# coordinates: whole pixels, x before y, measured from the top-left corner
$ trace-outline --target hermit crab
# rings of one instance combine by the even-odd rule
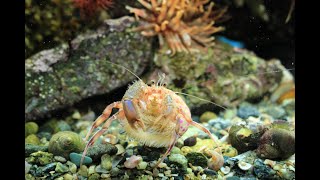
[[[190,111],[183,99],[174,92],[166,88],[164,82],[165,74],[160,75],[156,84],[153,80],[150,85],[145,84],[141,79],[126,68],[117,64],[109,62],[125,69],[134,75],[139,79],[132,84],[125,93],[121,101],[114,102],[106,107],[103,112],[95,121],[84,139],[87,141],[92,132],[103,123],[104,123],[101,129],[96,132],[90,139],[87,144],[82,155],[81,164],[86,153],[89,147],[93,145],[98,138],[105,132],[114,120],[118,120],[126,132],[128,136],[138,141],[147,146],[154,147],[169,147],[161,159],[159,159],[154,168],[158,166],[168,155],[179,138],[187,131],[189,126],[194,126],[208,134],[213,141],[217,141],[217,139],[203,126],[192,120]],[[113,108],[119,109],[116,113],[110,117]],[[224,160],[220,152],[221,159]]]

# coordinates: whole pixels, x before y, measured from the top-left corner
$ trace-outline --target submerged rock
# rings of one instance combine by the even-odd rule
[[[69,156],[71,161],[72,162],[78,166],[78,167],[80,166],[80,162],[82,157],[82,154],[80,154],[72,152]],[[84,156],[84,160],[83,160],[82,164],[85,165],[92,163],[92,159],[90,157],[86,156]]]
[[[284,159],[288,158],[295,153],[295,137],[294,132],[283,129],[270,129],[264,133],[260,140],[259,146],[257,150],[258,157],[259,156],[263,158],[274,159]]]
[[[151,43],[153,39],[144,37],[137,32],[129,31],[128,27],[132,26],[134,18],[128,17],[121,17],[123,18],[112,20],[107,20],[101,27],[78,36],[71,42],[71,48],[66,43],[52,49],[42,51],[25,60],[25,91],[25,117],[26,121],[33,120],[49,116],[55,110],[67,107],[85,98],[110,92],[113,90],[126,84],[135,78],[132,74],[128,73],[124,70],[109,63],[108,60],[118,64],[124,64],[121,62],[126,62],[126,67],[139,76],[145,70],[147,60],[152,59]]]
[[[46,165],[52,162],[53,162],[53,154],[47,152],[37,151],[39,152],[35,152],[31,154],[30,153],[30,157],[26,158],[26,161],[29,163],[35,164]]]
[[[103,154],[107,154],[112,155],[116,154],[118,150],[116,146],[108,143],[107,144],[103,144],[100,142],[96,142],[93,146],[89,147],[86,156],[87,156],[91,157],[93,161],[97,161],[100,160],[100,159]]]
[[[55,155],[62,156],[66,158],[68,158],[70,153],[73,152],[80,152],[84,150],[85,144],[81,137],[76,133],[69,131],[62,131],[53,135],[49,143],[49,145],[48,150]]]
[[[48,150],[48,146],[35,145],[31,144],[25,144],[25,156],[27,156],[31,154],[32,153],[39,151],[47,152]]]
[[[201,115],[200,118],[200,122],[205,123],[203,122],[208,122],[209,120],[217,118],[217,115],[214,113],[210,111],[207,111]]]
[[[25,137],[29,136],[27,135],[35,134],[37,133],[39,128],[37,124],[34,122],[27,122],[25,125]]]

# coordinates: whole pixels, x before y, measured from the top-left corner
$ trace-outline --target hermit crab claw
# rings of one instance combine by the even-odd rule
[[[125,116],[128,122],[131,127],[137,130],[137,126],[139,126],[144,130],[145,130],[145,126],[143,122],[140,120],[137,112],[133,101],[131,100],[124,100],[123,103],[123,108]]]

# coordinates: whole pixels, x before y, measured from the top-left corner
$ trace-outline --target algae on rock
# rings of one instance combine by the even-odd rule
[[[47,117],[52,111],[70,106],[83,99],[95,95],[104,94],[124,85],[136,78],[123,69],[113,65],[107,61],[111,61],[118,64],[126,63],[126,67],[139,76],[144,70],[148,61],[152,57],[151,48],[151,40],[144,37],[134,32],[130,32],[128,28],[134,23],[133,18],[127,17],[123,17],[115,20],[106,20],[105,24],[94,32],[91,31],[79,36],[71,42],[71,48],[64,44],[52,49],[42,51],[26,60],[25,65],[25,117],[27,121]]]

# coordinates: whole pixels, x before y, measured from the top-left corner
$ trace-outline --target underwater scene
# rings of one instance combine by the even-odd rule
[[[295,179],[295,0],[272,1],[268,0],[25,0],[25,180],[47,179],[52,180],[122,180],[126,179],[149,180],[226,180]]]

